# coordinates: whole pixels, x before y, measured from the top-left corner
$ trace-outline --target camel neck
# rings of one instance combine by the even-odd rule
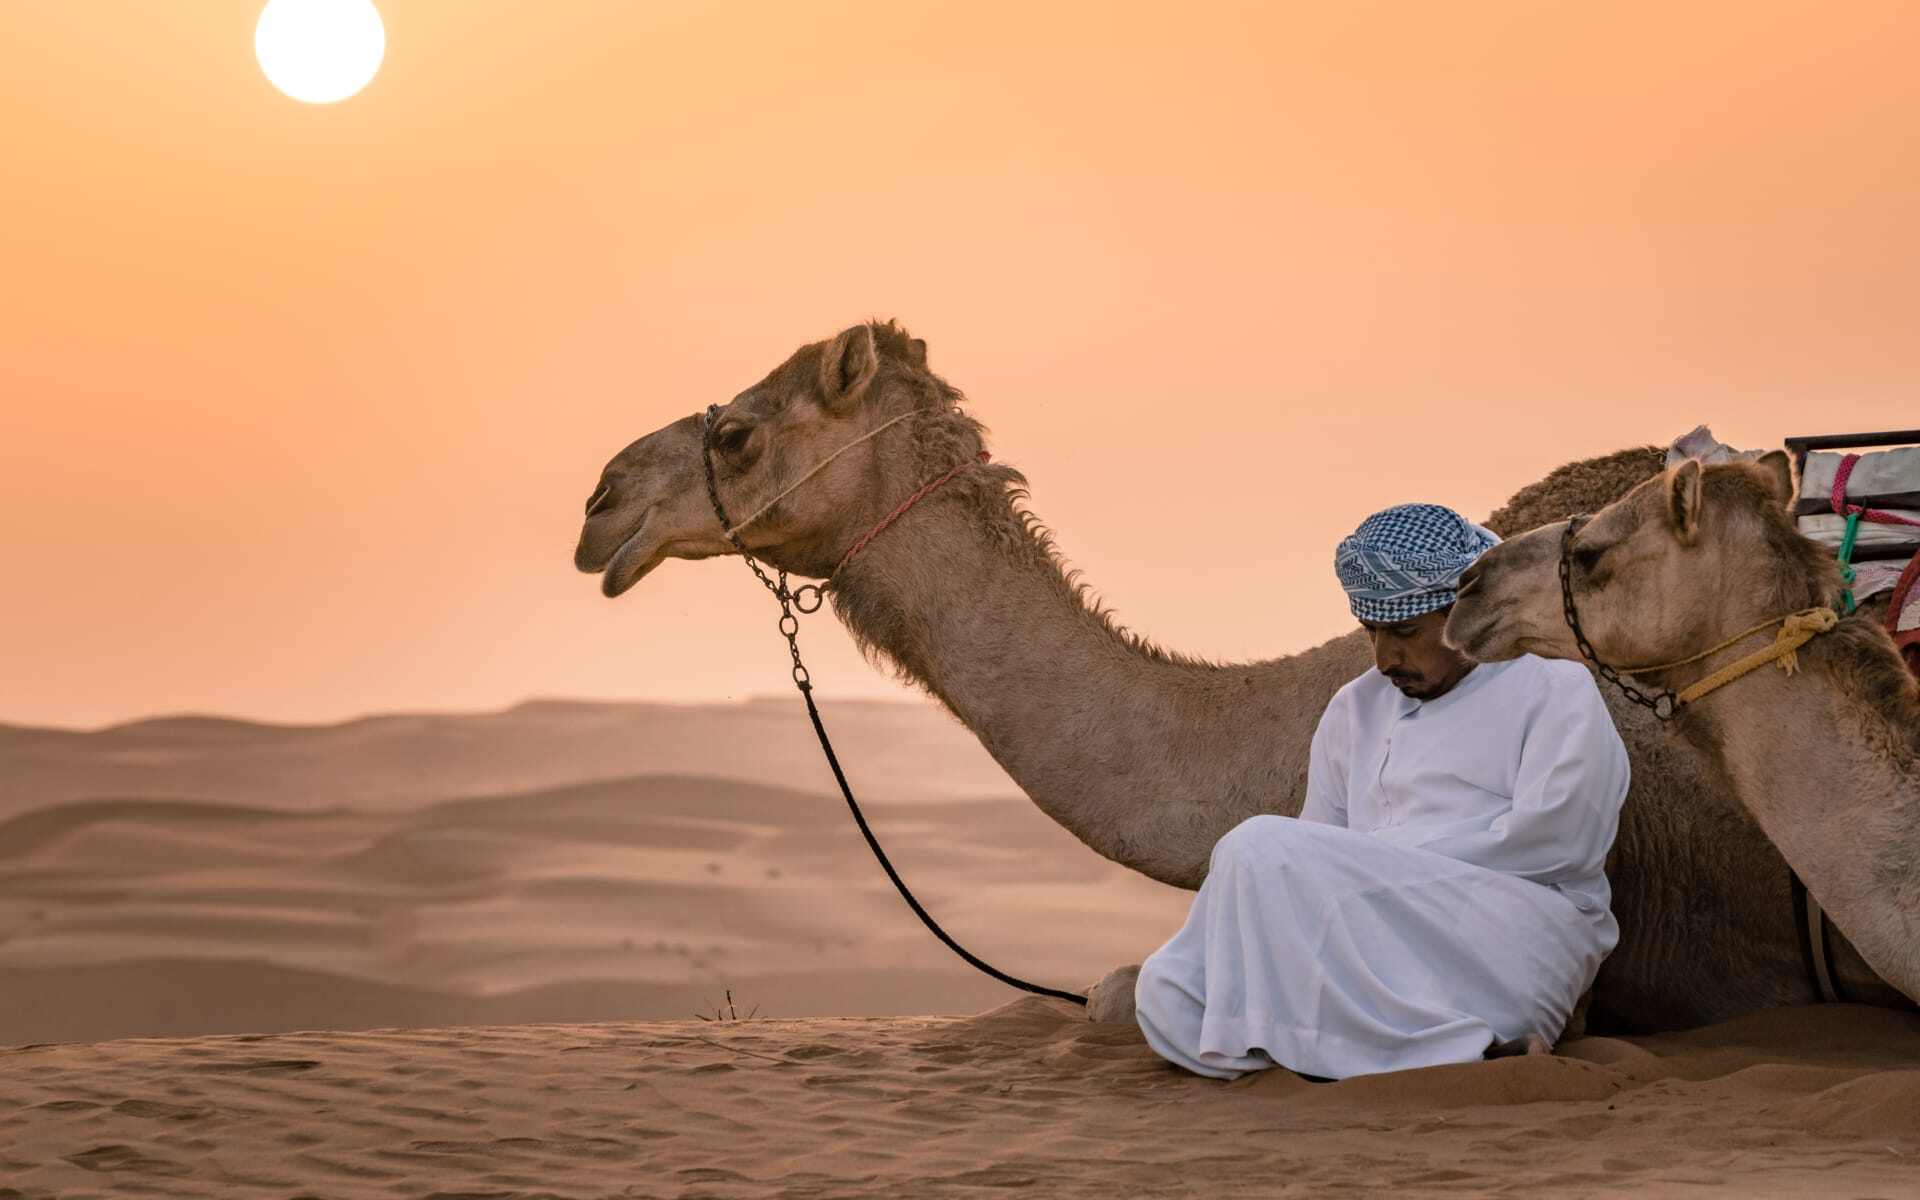
[[[1915,856],[1920,853],[1920,800],[1911,764],[1910,731],[1896,728],[1860,690],[1855,672],[1837,660],[1850,651],[1818,639],[1800,650],[1801,668],[1791,676],[1770,664],[1702,698],[1686,717],[1685,734],[1722,758],[1736,794],[1874,971],[1910,996],[1920,995],[1920,927],[1912,902]]]
[[[1192,887],[1202,876],[1220,830],[1259,812],[1298,812],[1305,778],[1301,752],[1334,690],[1367,667],[1350,642],[1264,663],[1219,667],[1178,658],[1128,638],[1092,609],[1011,506],[983,513],[979,500],[937,492],[871,544],[836,583],[835,611],[859,639],[876,648],[953,712],[1040,808],[1100,853],[1165,882]]]

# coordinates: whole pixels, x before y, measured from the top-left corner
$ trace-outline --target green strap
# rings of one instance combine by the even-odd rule
[[[1855,544],[1861,513],[1854,512],[1848,514],[1842,541],[1837,554],[1841,575],[1846,587],[1842,595],[1843,615],[1852,615],[1857,608],[1852,589],[1857,574],[1851,563],[1851,559]]]

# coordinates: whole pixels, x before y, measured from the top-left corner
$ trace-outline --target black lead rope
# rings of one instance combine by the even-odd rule
[[[877,860],[905,902],[928,929],[964,961],[1001,982],[1028,992],[1086,1005],[1086,996],[1024,981],[998,969],[968,951],[942,929],[911,892],[883,850],[860,809],[834,751],[813,697],[810,678],[797,645],[798,623],[795,608],[808,613],[817,611],[823,597],[821,588],[805,584],[797,592],[788,588],[786,571],[778,571],[778,583],[768,577],[738,537],[718,495],[712,455],[712,440],[718,405],[709,406],[703,417],[702,452],[708,496],[723,531],[752,571],[780,604],[779,630],[788,643],[793,662],[792,676],[803,700],[826,759],[859,830]],[[813,606],[809,607],[797,597],[811,590]]]

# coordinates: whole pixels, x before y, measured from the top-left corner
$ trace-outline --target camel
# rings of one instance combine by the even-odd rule
[[[1843,586],[1832,554],[1798,534],[1788,513],[1796,494],[1788,456],[1774,451],[1752,465],[1687,462],[1643,483],[1581,524],[1551,524],[1494,547],[1468,571],[1447,624],[1446,638],[1477,660],[1496,660],[1528,653],[1580,661],[1583,656],[1562,606],[1559,570],[1564,553],[1577,617],[1595,658],[1610,665],[1667,664],[1663,669],[1633,673],[1647,684],[1680,691],[1769,644],[1785,619],[1803,610],[1808,616],[1786,628],[1811,636],[1779,670],[1768,664],[1700,693],[1675,715],[1676,733],[1716,762],[1737,798],[1878,975],[1920,1003],[1920,692],[1880,621],[1855,615],[1835,622],[1831,609]]]
[[[985,433],[958,390],[929,369],[926,344],[891,322],[867,322],[800,349],[719,409],[712,433],[715,483],[748,553],[772,567],[829,584],[832,609],[870,658],[924,689],[962,722],[1042,811],[1101,855],[1175,887],[1198,888],[1217,838],[1255,813],[1297,814],[1302,803],[1310,737],[1331,694],[1373,662],[1359,630],[1292,656],[1244,664],[1213,664],[1163,649],[1120,626],[1065,566],[1047,531],[1025,507],[1024,475],[1005,463],[977,463]],[[1817,999],[1802,964],[1786,862],[1736,799],[1720,765],[1631,705],[1609,702],[1632,759],[1634,781],[1609,869],[1622,939],[1595,982],[1590,1029],[1638,1033],[1704,1024],[1759,1009]],[[589,499],[574,562],[617,598],[666,560],[735,554],[707,499],[701,414],[690,414],[632,442],[609,461]],[[1519,493],[1486,522],[1503,536],[1604,506],[1663,469],[1663,451],[1647,446],[1564,467]],[[1850,998],[1889,1006],[1906,1002],[1838,938],[1836,969]],[[1093,1013],[1123,1019],[1132,1007],[1127,967],[1094,991]],[[937,478],[944,481],[837,570],[840,559],[908,497]]]

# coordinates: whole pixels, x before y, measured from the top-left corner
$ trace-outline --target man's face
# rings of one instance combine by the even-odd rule
[[[1375,665],[1404,695],[1417,700],[1430,700],[1445,694],[1472,669],[1473,661],[1443,644],[1442,637],[1450,606],[1400,622],[1386,623],[1360,622],[1372,645]]]

